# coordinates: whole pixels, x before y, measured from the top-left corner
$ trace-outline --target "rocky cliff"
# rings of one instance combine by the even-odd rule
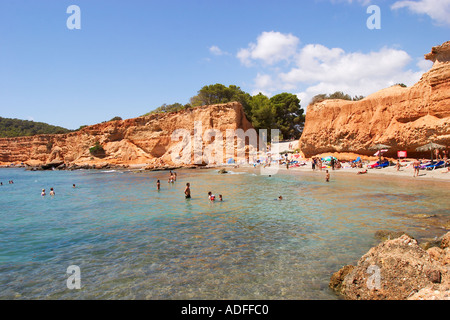
[[[23,163],[34,166],[51,163],[61,163],[82,165],[109,164],[117,165],[146,164],[150,166],[173,165],[171,154],[180,142],[176,139],[172,139],[173,132],[178,129],[184,130],[194,136],[194,123],[201,123],[201,130],[204,134],[207,129],[214,129],[223,132],[224,139],[227,129],[235,130],[240,129],[246,130],[253,128],[244,115],[242,106],[238,103],[231,103],[218,105],[198,107],[174,113],[155,114],[126,120],[108,122],[86,127],[74,133],[55,135],[41,135],[29,137],[7,138],[0,138],[0,160],[3,164],[18,163]],[[94,156],[89,149],[98,143],[104,150],[103,154]]]
[[[416,148],[428,143],[433,142],[449,146],[450,142],[450,41],[434,48],[425,58],[434,62],[433,67],[423,75],[420,81],[410,88],[395,86],[385,89],[371,95],[360,101],[328,100],[308,106],[304,131],[298,146],[307,157],[326,152],[351,152],[363,155],[373,155],[374,151],[368,149],[373,145],[381,143],[392,147],[387,156],[396,156],[396,151],[403,150],[408,151],[408,156],[418,156]]]

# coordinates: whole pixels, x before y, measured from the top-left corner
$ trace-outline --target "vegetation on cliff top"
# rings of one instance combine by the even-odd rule
[[[321,102],[325,100],[334,100],[334,99],[338,100],[357,101],[361,100],[365,98],[364,96],[356,96],[352,98],[351,96],[340,91],[336,91],[335,93],[331,94],[319,94],[313,97],[310,104],[313,104]]]
[[[50,125],[45,123],[26,120],[15,119],[5,118],[0,117],[0,137],[10,137],[29,136],[41,134],[58,134],[71,132],[71,130],[57,126]]]

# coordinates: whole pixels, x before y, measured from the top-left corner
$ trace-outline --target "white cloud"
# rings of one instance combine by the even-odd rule
[[[263,32],[257,39],[257,43],[250,43],[248,48],[239,50],[237,56],[243,65],[250,66],[255,61],[261,61],[265,64],[272,65],[281,61],[288,61],[296,53],[300,40],[291,34],[283,34],[279,32],[270,31],[272,32]]]
[[[263,33],[257,40],[256,44],[251,44],[248,49],[240,49],[238,57],[244,65],[250,65],[259,60],[264,62],[254,79],[253,92],[262,92],[268,96],[283,91],[296,92],[305,108],[314,95],[324,93],[328,94],[338,91],[342,91],[352,96],[361,95],[367,96],[379,90],[398,83],[404,83],[409,86],[417,82],[423,73],[431,67],[430,63],[423,60],[416,60],[416,70],[411,70],[409,66],[414,60],[408,53],[400,49],[385,47],[377,51],[367,52],[347,52],[341,48],[329,48],[321,44],[309,44],[299,49],[297,37],[271,32],[271,36],[278,39],[290,40],[292,41],[269,41],[268,33]],[[276,43],[275,48],[269,49],[268,42]],[[287,46],[289,50],[281,51],[277,49]],[[279,64],[285,61],[289,63]]]
[[[366,53],[356,52],[347,52],[339,48],[330,49],[322,45],[306,45],[300,52],[297,65],[288,72],[279,74],[278,76],[284,87],[307,85],[305,91],[301,92],[303,99],[303,105],[308,104],[314,95],[322,93],[332,93],[336,91],[342,91],[352,96],[361,95],[366,96],[386,87],[399,83],[411,85],[419,80],[422,72],[414,72],[410,70],[405,70],[412,59],[405,51],[388,48],[383,48],[378,51]]]
[[[398,1],[394,3],[391,7],[392,10],[407,8],[414,13],[419,14],[426,14],[438,24],[441,25],[450,25],[450,0],[422,0],[416,1],[406,0],[404,1]]]

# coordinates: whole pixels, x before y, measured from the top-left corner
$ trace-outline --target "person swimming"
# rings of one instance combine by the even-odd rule
[[[48,193],[52,196],[56,195],[55,194],[54,189],[52,188],[50,188],[50,193]]]
[[[45,196],[46,194],[45,189],[42,189],[41,196]]]
[[[76,188],[76,186],[77,185],[73,184],[73,188]]]
[[[278,200],[283,200],[283,197],[280,195],[278,198]]]

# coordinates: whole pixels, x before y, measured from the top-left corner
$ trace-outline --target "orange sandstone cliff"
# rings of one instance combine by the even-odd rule
[[[246,131],[252,127],[246,118],[240,103],[229,103],[210,106],[204,106],[171,113],[154,114],[126,120],[112,121],[86,127],[76,132],[66,134],[42,135],[28,137],[0,138],[0,162],[4,164],[23,163],[33,166],[47,164],[52,162],[81,165],[91,165],[104,164],[121,165],[146,164],[150,167],[154,166],[173,165],[171,153],[180,143],[181,139],[172,141],[172,133],[178,129],[182,129],[194,136],[194,122],[201,122],[202,133],[209,129],[215,129],[223,132],[224,140],[226,130],[242,129]],[[93,156],[89,150],[98,142],[105,151],[101,157]]]
[[[307,157],[327,152],[351,152],[363,155],[373,155],[374,151],[369,149],[372,145],[380,143],[391,146],[387,156],[396,157],[396,152],[402,150],[408,151],[408,156],[418,156],[416,148],[431,142],[449,146],[450,142],[450,41],[434,48],[425,58],[434,62],[433,67],[423,75],[420,81],[410,88],[395,86],[385,89],[371,95],[360,101],[328,100],[308,106],[304,131],[298,146]]]

